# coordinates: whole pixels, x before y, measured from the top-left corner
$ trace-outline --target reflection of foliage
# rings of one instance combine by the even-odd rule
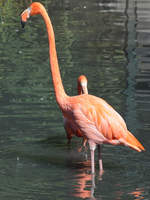
[[[47,117],[49,116],[48,109],[49,107],[51,116],[57,119],[56,114],[60,111],[54,107],[55,102],[54,97],[55,99],[52,83],[49,83],[50,76],[49,67],[48,41],[44,23],[38,16],[29,20],[25,30],[21,30],[19,14],[26,8],[23,3],[16,2],[13,5],[10,0],[10,4],[3,4],[3,12],[1,12],[1,18],[2,26],[0,26],[0,38],[1,42],[0,51],[0,57],[1,61],[0,66],[0,101],[3,108],[1,111],[2,116],[7,116],[11,115],[17,117],[33,116],[34,117],[41,115]],[[66,47],[68,63],[71,58],[69,60],[69,51]],[[67,41],[64,34],[61,36],[63,41]],[[67,33],[67,25],[66,28],[66,35],[69,34],[70,36],[69,30]],[[68,19],[64,16],[61,17],[66,21]],[[50,98],[52,102],[50,105],[49,100]],[[48,94],[50,89],[50,95]],[[71,43],[69,41],[68,45]],[[45,1],[46,3],[49,1]],[[58,123],[58,119],[56,122]]]
[[[68,86],[72,81],[73,85],[73,90],[75,95],[76,89],[76,79],[79,74],[86,74],[88,77],[89,83],[88,87],[90,92],[106,98],[109,102],[115,101],[119,108],[120,106],[120,98],[118,98],[123,92],[126,86],[126,73],[125,64],[126,62],[123,49],[124,43],[124,27],[120,24],[122,24],[122,14],[118,12],[109,12],[109,8],[111,7],[105,8],[108,12],[101,12],[105,9],[97,3],[92,1],[83,1],[78,3],[73,1],[69,2],[64,0],[62,4],[58,0],[55,0],[52,5],[50,14],[54,8],[59,12],[62,8],[68,17],[67,26],[67,31],[71,31],[71,38],[68,37],[66,42],[63,46],[63,41],[59,40],[62,47],[68,46],[65,44],[70,40],[72,44],[69,48],[71,56],[72,65],[69,68],[66,64],[67,71],[66,69],[65,72],[67,77],[64,77],[65,83]],[[59,55],[67,53],[61,49],[60,50]],[[61,31],[59,31],[57,35],[58,37]],[[60,26],[64,28],[64,24]],[[64,65],[66,63],[60,63]]]
[[[0,50],[0,61],[1,59],[0,68],[0,95],[1,105],[6,108],[4,112],[6,116],[6,113],[12,109],[13,113],[18,113],[18,116],[21,115],[23,109],[23,113],[31,113],[24,110],[21,105],[22,102],[32,105],[32,109],[33,108],[37,110],[37,103],[39,103],[38,107],[42,106],[43,102],[48,102],[48,95],[49,91],[48,82],[48,77],[45,79],[44,73],[48,74],[48,68],[43,65],[48,65],[48,58],[46,57],[47,62],[44,57],[41,57],[41,51],[38,51],[40,41],[38,41],[32,45],[32,33],[28,27],[26,32],[22,31],[20,24],[20,16],[21,11],[25,8],[23,1],[6,1],[0,3],[4,5],[2,6],[0,16],[1,21],[0,32],[0,39],[1,43]],[[34,29],[35,37],[37,36],[37,31]],[[36,55],[34,59],[34,51]],[[37,113],[41,114],[39,110]],[[35,88],[35,90],[32,89]]]
[[[119,21],[119,15],[114,13],[103,13],[98,9],[93,8],[93,3],[85,1],[79,3],[64,1],[52,1],[44,0],[40,2],[43,2],[51,17],[54,28],[56,39],[56,44],[61,72],[65,88],[69,94],[76,94],[76,82],[78,74],[84,74],[88,76],[89,82],[89,91],[90,91],[98,96],[103,96],[111,101],[115,96],[120,95],[125,87],[124,81],[125,75],[124,65],[125,61],[122,49],[123,41],[123,30],[120,26],[114,25],[115,20]],[[0,53],[1,60],[0,67],[0,76],[1,98],[9,102],[18,103],[24,102],[29,103],[45,103],[49,105],[49,98],[51,98],[53,103],[55,102],[53,92],[52,82],[48,83],[51,79],[49,68],[48,42],[44,23],[40,16],[34,17],[29,21],[24,31],[20,26],[20,14],[27,6],[27,1],[17,1],[1,1],[1,10],[0,17],[1,21],[0,32],[0,42],[1,40]],[[114,100],[118,105],[119,103],[120,97]],[[73,92],[71,91],[73,87]]]

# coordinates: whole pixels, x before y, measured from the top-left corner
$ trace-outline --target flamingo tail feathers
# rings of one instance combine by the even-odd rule
[[[128,134],[126,139],[125,144],[131,148],[139,152],[144,151],[145,151],[145,149],[141,143],[137,140],[133,134],[128,131]]]

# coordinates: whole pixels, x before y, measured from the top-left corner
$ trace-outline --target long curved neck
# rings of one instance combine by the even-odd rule
[[[41,14],[45,22],[47,30],[49,43],[49,50],[50,66],[52,77],[52,79],[54,87],[55,94],[57,103],[61,106],[65,103],[65,97],[68,95],[65,92],[62,82],[59,68],[57,55],[55,43],[55,38],[53,28],[49,17],[44,7],[42,5],[40,8],[39,14]]]

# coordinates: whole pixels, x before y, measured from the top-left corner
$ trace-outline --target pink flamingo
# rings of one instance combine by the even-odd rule
[[[74,130],[73,126],[67,119],[67,117],[66,119],[64,115],[64,127],[66,131],[68,140],[68,143],[69,145],[73,135],[76,135],[78,137],[83,137],[83,141],[82,144],[85,149],[86,145],[87,140],[84,136],[84,134],[80,131],[82,130],[78,129]],[[87,84],[87,80],[86,76],[82,75],[81,74],[78,78],[77,83],[78,95],[84,94],[88,94]],[[82,147],[77,150],[79,151],[83,150],[82,149]]]
[[[25,10],[21,15],[22,26],[24,27],[25,23],[30,16],[36,15],[40,14],[43,18],[45,22],[48,34],[49,46],[50,66],[52,77],[56,100],[63,114],[63,115],[72,126],[75,132],[79,129],[84,135],[84,136],[88,141],[90,149],[91,155],[91,163],[92,173],[95,174],[94,153],[97,145],[98,147],[98,152],[100,173],[103,172],[103,169],[101,153],[101,144],[123,145],[131,148],[139,152],[144,151],[145,150],[141,143],[129,132],[125,123],[122,117],[104,100],[95,96],[87,94],[80,95],[74,96],[68,96],[65,92],[62,82],[59,68],[56,50],[55,43],[55,38],[53,28],[49,17],[44,7],[41,3],[35,2],[30,5],[30,7]]]

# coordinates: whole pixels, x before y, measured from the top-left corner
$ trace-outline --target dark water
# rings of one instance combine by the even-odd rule
[[[19,14],[28,6],[28,1],[18,0],[14,1],[0,0],[0,7],[0,200],[21,200],[76,199],[118,200],[135,199],[135,200],[150,199],[150,153],[149,149],[150,143],[150,40],[150,2],[141,0],[137,1],[122,0],[114,1],[109,0],[79,1],[67,0],[61,1],[45,0],[41,1],[45,6],[51,18],[54,28],[59,62],[64,86],[68,94],[73,95],[77,94],[76,83],[77,77],[81,74],[85,74],[88,78],[88,83],[89,92],[105,99],[123,116],[130,130],[143,144],[147,151],[143,153],[138,153],[124,147],[103,146],[103,159],[105,172],[101,180],[99,180],[97,162],[95,177],[91,177],[89,160],[85,159],[83,152],[79,153],[77,150],[81,143],[80,139],[74,138],[70,147],[68,147],[65,132],[63,128],[61,113],[56,105],[49,67],[47,34],[45,30],[45,26],[40,16],[36,16],[29,20],[25,30],[21,30]]]

